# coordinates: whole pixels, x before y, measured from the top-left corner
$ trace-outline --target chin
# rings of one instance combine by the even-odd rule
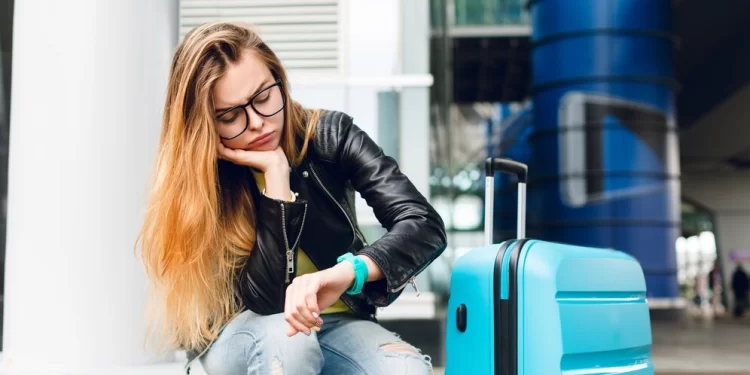
[[[248,151],[271,151],[277,148],[267,144],[266,145],[254,147],[249,147],[244,150]]]

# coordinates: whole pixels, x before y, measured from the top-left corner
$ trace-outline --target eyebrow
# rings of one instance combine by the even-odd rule
[[[268,85],[270,80],[271,79],[267,78],[266,79],[262,81],[259,85],[248,98],[246,102],[228,107],[222,108],[216,108],[215,111],[216,114],[241,106],[245,104],[255,95],[267,85]]]

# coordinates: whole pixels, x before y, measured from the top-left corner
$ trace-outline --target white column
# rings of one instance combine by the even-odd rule
[[[429,150],[430,144],[429,87],[410,87],[402,89],[400,107],[400,129],[399,133],[400,143],[400,167],[407,173],[414,184],[423,194],[429,198],[429,185],[430,165]],[[429,61],[430,29],[429,20],[430,8],[428,0],[413,0],[401,2],[401,69],[404,74],[422,75],[430,73]]]
[[[10,147],[8,233],[6,262],[3,373],[25,373],[33,369],[45,373],[80,373],[92,370],[150,363],[162,360],[144,350],[143,321],[147,283],[133,246],[142,221],[145,199],[157,140],[171,54],[177,42],[177,0],[25,0],[15,2],[14,41]]]
[[[430,87],[405,87],[400,94],[400,125],[399,130],[400,166],[420,191],[430,200],[429,178],[430,174],[430,136],[429,95]],[[430,74],[429,60],[430,30],[429,17],[430,11],[429,0],[413,0],[401,2],[401,69],[404,74]],[[420,293],[432,292],[429,274],[435,269],[445,271],[439,259],[417,277]],[[407,293],[413,291],[409,286]]]

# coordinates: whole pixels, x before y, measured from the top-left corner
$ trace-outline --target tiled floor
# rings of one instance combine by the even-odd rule
[[[653,349],[654,363],[657,370],[690,373],[701,371],[712,374],[736,373],[750,375],[750,320],[736,321],[729,319],[716,320],[708,319],[689,319],[682,322],[654,324],[652,328],[653,334]]]
[[[653,350],[653,360],[657,375],[750,375],[750,316],[749,318],[739,322],[729,319],[716,320],[691,318],[681,322],[661,323],[656,322],[652,324]],[[443,368],[436,368],[435,375],[443,375]]]
[[[662,323],[654,323],[652,327],[653,335],[653,358],[658,375],[695,375],[700,374],[723,375],[750,375],[750,318],[740,322],[729,320],[688,319],[682,322]],[[122,369],[113,369],[105,372],[109,375],[175,375],[184,374],[181,363]],[[10,372],[6,369],[0,368],[0,375],[10,374],[17,375],[47,375],[51,372]],[[443,368],[435,368],[435,375],[444,375]],[[75,375],[92,375],[101,373],[101,371],[86,373],[75,373]],[[196,369],[190,375],[204,375],[200,369]]]

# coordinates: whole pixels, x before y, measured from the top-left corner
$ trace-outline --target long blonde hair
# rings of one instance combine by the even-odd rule
[[[247,24],[234,22],[212,22],[197,27],[188,33],[175,52],[171,67],[152,190],[144,222],[138,240],[142,253],[142,259],[152,287],[148,313],[150,337],[156,334],[159,349],[199,350],[216,337],[221,327],[240,310],[241,303],[235,291],[237,270],[246,261],[255,241],[253,200],[249,190],[250,170],[224,161],[217,161],[216,145],[219,139],[215,126],[212,90],[215,83],[224,73],[229,63],[238,61],[243,51],[253,50],[280,81],[288,103],[284,110],[284,128],[281,145],[292,166],[299,165],[306,153],[320,115],[318,111],[306,109],[289,99],[289,86],[284,68],[275,54]]]

